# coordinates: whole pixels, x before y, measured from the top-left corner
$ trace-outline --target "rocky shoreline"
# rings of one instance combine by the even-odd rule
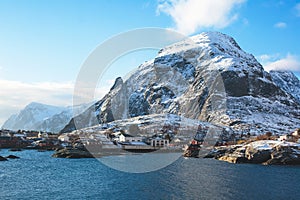
[[[222,161],[239,164],[244,163],[256,164],[269,165],[300,165],[300,145],[299,143],[270,140],[260,140],[258,141],[250,142],[245,144],[224,146],[215,147],[207,154],[202,158],[213,158]],[[95,153],[89,151],[85,148],[63,148],[61,149],[57,149],[52,156],[56,158],[97,158],[105,156],[109,156],[126,154],[127,155],[132,153],[118,149],[106,149],[106,151],[99,151]],[[0,161],[6,161],[9,159],[17,159],[20,157],[12,155],[4,157],[0,155]],[[164,152],[168,154],[168,151]]]
[[[264,140],[260,141],[257,141],[242,145],[235,145],[224,147],[216,147],[208,154],[203,158],[214,158],[221,161],[225,161],[231,163],[247,163],[269,165],[300,165],[300,144],[295,143],[291,142],[282,142],[270,140]]]

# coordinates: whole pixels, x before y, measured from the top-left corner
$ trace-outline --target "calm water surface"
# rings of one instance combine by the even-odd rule
[[[210,159],[187,159],[181,158],[166,168],[153,172],[136,174],[121,172],[110,168],[102,164],[97,159],[67,159],[51,158],[52,152],[41,152],[33,151],[11,152],[1,149],[0,155],[5,156],[12,154],[22,158],[5,162],[0,162],[0,199],[106,199],[210,199],[300,199],[300,167],[293,167],[250,165],[246,164],[240,165],[236,165]]]

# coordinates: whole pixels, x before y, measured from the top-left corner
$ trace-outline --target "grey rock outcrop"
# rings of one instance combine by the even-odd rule
[[[276,71],[272,70],[271,72],[270,70],[270,74],[272,78],[272,79],[278,87],[279,87],[284,91],[289,94],[291,94],[300,104],[300,80],[296,77],[294,73],[290,71]]]
[[[270,156],[270,157],[272,157],[263,164],[270,165],[300,165],[300,152],[298,149],[298,148],[287,146],[281,147],[283,146],[278,146],[275,151],[272,152]]]
[[[228,162],[233,163],[249,163],[253,164],[274,165],[300,165],[300,153],[299,149],[300,145],[295,143],[287,143],[275,141],[268,141],[258,141],[250,143],[251,144],[237,146],[219,147],[216,148],[205,157],[208,158],[214,158],[219,160]],[[258,143],[262,143],[259,146]]]
[[[253,148],[250,146],[246,148],[245,154],[245,158],[247,158],[247,162],[252,163],[262,163],[268,161],[270,158],[271,160],[271,151],[269,150],[260,150]]]

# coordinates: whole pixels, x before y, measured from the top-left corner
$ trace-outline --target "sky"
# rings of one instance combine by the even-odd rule
[[[254,55],[263,65],[266,70],[292,70],[298,75],[300,71],[300,46],[299,42],[300,28],[300,1],[252,0],[138,0],[127,1],[110,0],[0,0],[0,126],[12,114],[17,112],[32,101],[53,105],[62,106],[72,105],[72,100],[75,81],[82,65],[92,51],[99,45],[113,36],[134,29],[149,27],[155,27],[172,29],[188,36],[194,35],[206,31],[218,31],[232,36],[245,51]],[[123,76],[143,62],[154,57],[157,50],[148,50],[144,52],[136,52],[122,57],[114,62],[98,85],[97,96],[99,98],[108,91],[116,77]]]

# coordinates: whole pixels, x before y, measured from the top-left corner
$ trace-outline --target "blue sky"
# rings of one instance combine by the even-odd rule
[[[100,44],[114,35],[133,29],[147,27],[171,28],[187,35],[193,35],[206,31],[219,31],[233,36],[244,50],[254,55],[268,69],[291,69],[296,72],[300,72],[300,47],[299,42],[300,28],[300,1],[252,0],[169,0],[165,1],[157,0],[148,1],[138,0],[132,1],[110,0],[18,0],[0,0],[0,98],[0,125],[11,114],[16,112],[32,101],[63,106],[72,104],[72,98],[74,82],[82,64],[91,52]],[[145,60],[149,59],[155,55],[155,51],[147,51],[122,58],[113,65],[114,70],[108,71],[105,79],[100,86],[100,96],[110,87],[113,79],[124,74]]]

